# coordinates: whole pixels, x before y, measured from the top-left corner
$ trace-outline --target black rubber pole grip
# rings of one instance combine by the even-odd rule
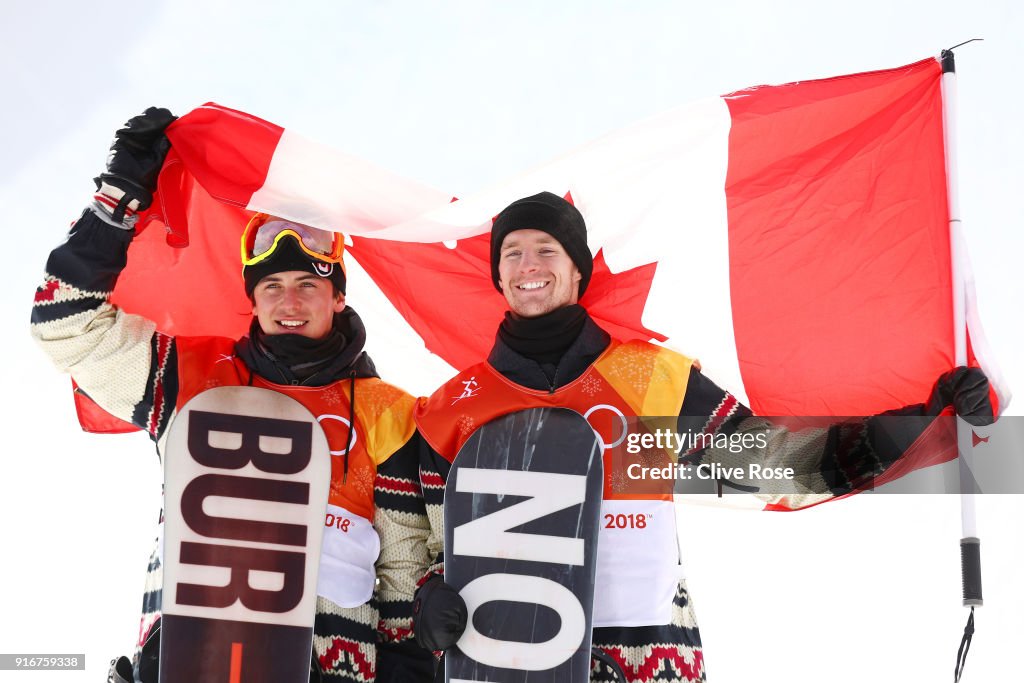
[[[963,590],[963,606],[983,605],[980,554],[980,539],[973,537],[967,537],[960,540]]]

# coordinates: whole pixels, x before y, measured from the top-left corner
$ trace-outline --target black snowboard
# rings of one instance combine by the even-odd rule
[[[165,523],[163,607],[159,670],[161,683],[306,683],[309,674],[320,550],[330,478],[330,457],[326,438],[315,417],[294,399],[274,391],[251,387],[218,387],[199,394],[185,405],[172,423],[165,451]]]
[[[457,454],[448,478],[444,501],[445,537],[445,580],[464,597],[470,614],[465,634],[445,655],[446,680],[452,683],[465,681],[583,683],[589,680],[593,594],[603,482],[602,450],[592,429],[581,415],[569,410],[536,408],[506,415],[477,429]]]

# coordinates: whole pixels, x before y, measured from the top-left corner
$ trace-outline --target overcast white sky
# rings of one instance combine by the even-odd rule
[[[863,0],[857,3],[801,2],[606,2],[430,3],[290,2],[15,3],[5,0],[0,37],[0,76],[6,96],[0,115],[3,156],[0,195],[7,217],[7,266],[14,274],[0,301],[12,329],[0,342],[6,359],[0,420],[8,444],[0,474],[0,538],[6,559],[0,590],[0,651],[87,654],[88,672],[1,673],[2,681],[99,681],[111,656],[129,652],[135,636],[143,576],[159,506],[160,474],[153,449],[145,438],[88,436],[78,432],[66,378],[57,374],[28,338],[29,302],[47,255],[87,200],[115,128],[152,103],[182,113],[208,100],[243,109],[455,195],[464,196],[598,136],[674,106],[758,84],[781,83],[903,65],[970,38],[986,39],[958,50],[962,214],[975,270],[982,320],[1010,386],[1024,393],[1021,267],[1024,106],[1015,65],[1024,32],[1023,11],[1008,0],[984,3]],[[957,497],[873,495],[788,515],[686,507],[681,538],[712,681],[933,680],[950,677],[966,611],[960,606]],[[1015,668],[1024,625],[1024,593],[1019,580],[1024,502],[1019,496],[985,496],[978,503],[986,595],[964,681],[1003,680]],[[440,370],[424,372],[386,342],[398,319],[371,291],[372,284],[354,277],[349,299],[368,321],[371,349],[384,378],[422,394],[442,379]]]

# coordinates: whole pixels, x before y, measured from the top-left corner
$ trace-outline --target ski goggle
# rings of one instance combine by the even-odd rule
[[[344,237],[339,233],[323,230],[261,213],[257,213],[250,219],[243,232],[241,240],[241,258],[243,266],[252,266],[270,258],[275,252],[281,240],[286,236],[292,236],[304,252],[312,258],[329,263],[342,263],[344,248]]]

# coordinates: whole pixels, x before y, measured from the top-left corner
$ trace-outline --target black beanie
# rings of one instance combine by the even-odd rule
[[[301,249],[296,239],[290,235],[285,235],[281,239],[273,254],[265,260],[254,265],[242,267],[246,294],[250,299],[256,286],[264,277],[275,273],[289,271],[299,271],[310,272],[328,280],[344,295],[346,286],[346,277],[342,263],[332,263],[313,258]]]
[[[578,294],[581,299],[591,277],[593,269],[593,258],[588,246],[586,226],[582,214],[568,201],[550,192],[544,192],[517,200],[501,211],[493,222],[490,241],[492,282],[500,292],[498,267],[502,242],[509,233],[522,229],[536,229],[550,234],[561,244],[581,274]]]

